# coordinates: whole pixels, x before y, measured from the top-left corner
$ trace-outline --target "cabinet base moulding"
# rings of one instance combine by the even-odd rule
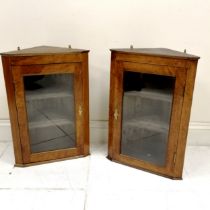
[[[131,164],[131,165],[124,163],[123,164],[123,165],[127,165],[126,166],[142,170],[142,171],[150,173],[161,176],[167,178],[174,180],[182,180],[182,177],[176,177],[168,176],[164,174],[153,172],[149,170],[144,169],[146,168],[140,167],[136,167]],[[107,159],[108,159],[118,164],[122,164],[122,162],[115,160],[114,160],[108,156],[107,155]]]
[[[38,165],[42,164],[53,163],[55,162],[55,160],[49,160],[47,161],[43,161],[37,162],[26,164],[16,164],[13,166],[18,167],[25,167]],[[86,157],[90,155],[91,154],[86,154],[88,155],[82,155],[70,157],[57,159],[56,158],[56,162],[57,162],[68,160],[75,159],[83,157]]]

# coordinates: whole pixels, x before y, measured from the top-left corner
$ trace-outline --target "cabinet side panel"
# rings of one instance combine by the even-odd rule
[[[12,131],[13,143],[15,156],[15,160],[16,164],[21,164],[23,163],[22,154],[20,137],[19,132],[19,127],[17,113],[15,97],[15,93],[13,80],[10,65],[10,58],[3,55],[2,60],[4,73],[5,83],[7,93],[7,97],[9,110],[11,127]]]
[[[168,147],[168,159],[169,163],[168,168],[168,173],[171,174],[171,177],[174,177],[174,172],[173,174],[174,166],[174,158],[176,154],[178,142],[179,133],[180,127],[180,123],[182,111],[183,101],[183,93],[185,88],[186,76],[186,69],[184,69],[176,68],[176,80],[174,92],[173,101],[170,124],[169,135],[169,139],[173,139],[169,142]]]
[[[114,52],[112,52],[111,55],[111,63],[110,80],[110,87],[109,104],[109,132],[108,137],[109,135],[108,144],[108,158],[111,159],[113,158],[113,144],[114,138],[113,140],[114,125],[114,121],[113,117],[114,113],[114,98],[115,92],[114,94],[115,88],[115,80],[116,62],[116,56]]]
[[[176,160],[174,170],[174,177],[178,177],[180,178],[182,177],[182,173],[184,162],[184,158],[186,145],[187,139],[188,129],[190,117],[192,101],[193,96],[193,92],[195,80],[196,75],[197,61],[188,61],[187,70],[186,84],[185,88],[183,105],[182,109],[182,113],[181,118],[179,135],[178,142]]]
[[[83,88],[83,102],[84,118],[83,116],[84,122],[84,129],[83,127],[84,136],[83,134],[84,140],[84,155],[89,155],[89,84],[88,67],[88,53],[85,53],[81,56],[83,56],[82,70]]]

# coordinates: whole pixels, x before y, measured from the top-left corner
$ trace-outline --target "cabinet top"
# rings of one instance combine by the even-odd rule
[[[173,50],[165,48],[123,48],[121,49],[109,49],[113,52],[116,52],[132,54],[150,55],[155,56],[168,57],[184,59],[194,60],[198,60],[200,57],[183,52]]]
[[[18,56],[24,56],[41,55],[60,54],[65,54],[78,53],[89,52],[89,50],[80,49],[66,48],[59,47],[45,46],[39,46],[30,48],[24,49],[22,49],[14,51],[6,52],[1,53],[1,55]]]

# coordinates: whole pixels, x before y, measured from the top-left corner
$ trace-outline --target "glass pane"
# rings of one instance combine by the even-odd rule
[[[166,161],[167,147],[168,135],[173,93],[175,82],[175,78],[173,77],[164,76],[125,71],[124,73],[123,90],[123,102],[122,125],[121,150],[121,154],[145,161],[160,166],[164,166]]]
[[[51,75],[25,76],[24,78],[24,82],[26,105],[27,112],[29,125],[29,131],[31,151],[33,153],[62,149],[76,147],[75,124],[74,94],[73,88],[73,84],[74,76],[71,74],[55,74]]]

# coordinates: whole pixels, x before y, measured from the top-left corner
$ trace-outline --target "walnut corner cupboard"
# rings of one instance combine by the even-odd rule
[[[3,53],[2,54],[2,59],[8,102],[12,132],[16,166],[21,166],[60,159],[66,159],[71,157],[84,156],[89,155],[89,113],[88,90],[88,50],[43,46]]]
[[[181,52],[163,48],[152,48],[136,49],[132,47],[129,49],[111,49],[111,56],[110,96],[109,126],[109,134],[108,157],[111,160],[167,177],[174,179],[181,179],[183,167],[188,128],[196,70],[197,64],[199,57]]]

